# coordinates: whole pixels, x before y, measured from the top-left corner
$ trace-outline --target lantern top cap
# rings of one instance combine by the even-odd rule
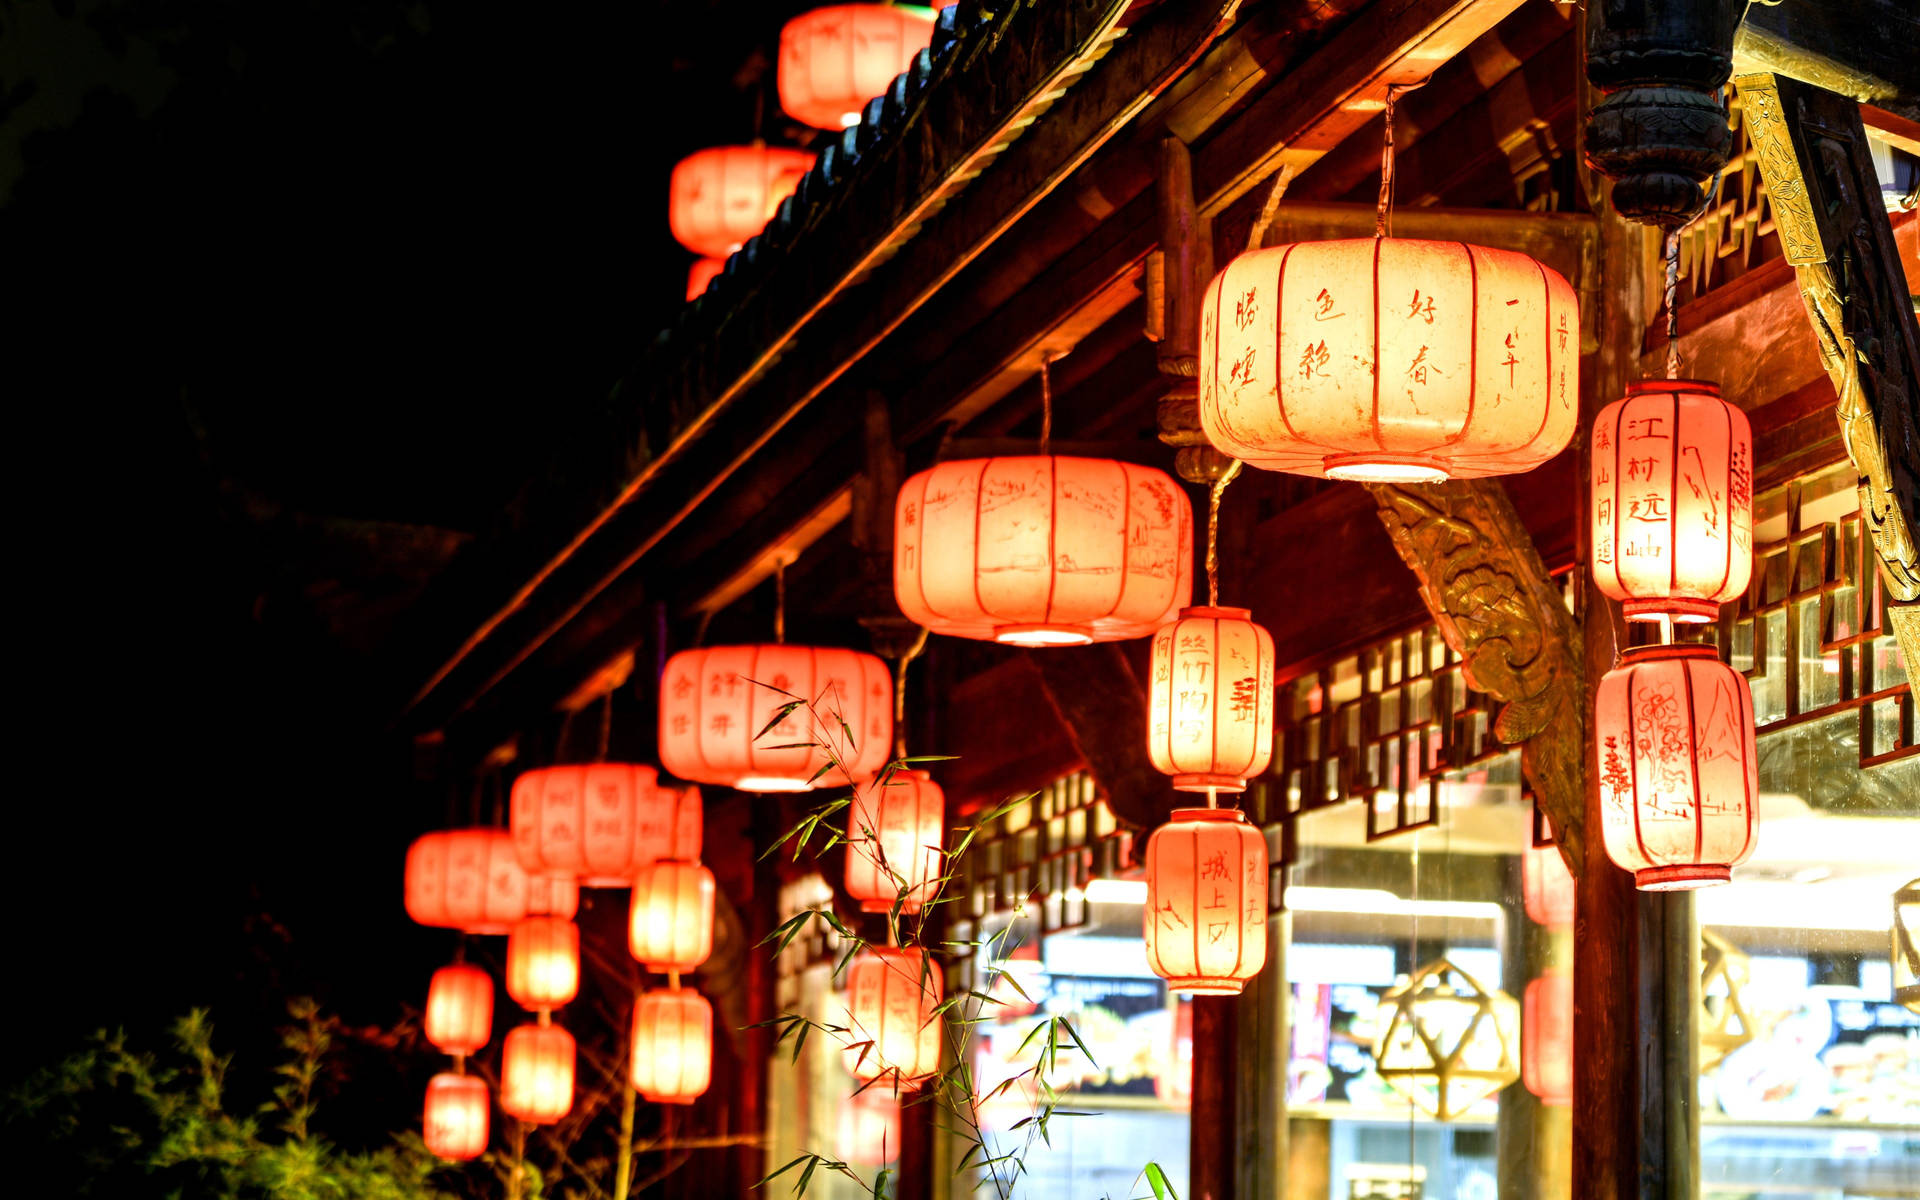
[[[892,787],[892,781],[904,778],[910,778],[923,782],[933,782],[929,771],[913,767],[902,767],[893,771],[888,785]],[[856,781],[856,787],[866,787],[878,783],[881,776],[877,773]]]
[[[1046,461],[1053,464],[1068,463],[1086,463],[1123,466],[1164,475],[1164,471],[1148,464],[1117,459],[1057,454],[1035,454],[1026,455],[999,455],[962,459],[939,459],[933,466],[949,466],[991,463],[1016,463]]]
[[[1178,615],[1179,619],[1225,619],[1251,621],[1251,609],[1242,607],[1197,605],[1182,608]]]
[[[1169,822],[1192,821],[1221,821],[1231,823],[1250,824],[1244,812],[1236,808],[1210,808],[1191,807],[1173,809],[1169,818]]]
[[[1674,392],[1689,392],[1706,394],[1718,397],[1722,394],[1719,384],[1713,381],[1690,379],[1655,378],[1635,381],[1627,384],[1625,393],[1630,396],[1651,393]]]
[[[1673,643],[1652,645],[1630,648],[1622,653],[1621,666],[1627,666],[1659,661],[1693,659],[1719,659],[1716,647],[1703,643]]]

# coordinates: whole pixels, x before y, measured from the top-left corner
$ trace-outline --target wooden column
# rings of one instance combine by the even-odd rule
[[[1235,1155],[1237,1148],[1235,1113],[1239,1076],[1238,1013],[1239,997],[1197,996],[1193,998],[1193,1052],[1195,1065],[1190,1113],[1190,1160],[1189,1195],[1195,1200],[1234,1200],[1236,1193]]]

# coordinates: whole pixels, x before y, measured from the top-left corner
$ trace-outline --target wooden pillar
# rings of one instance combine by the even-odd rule
[[[1197,996],[1192,999],[1194,1072],[1190,1114],[1190,1161],[1189,1194],[1194,1200],[1234,1200],[1236,1180],[1235,1157],[1238,1146],[1235,1122],[1236,1095],[1241,1075],[1237,1032],[1240,998],[1227,996]]]
[[[1267,924],[1267,961],[1238,999],[1237,1061],[1247,1068],[1239,1072],[1235,1098],[1237,1175],[1235,1195],[1241,1200],[1284,1200],[1288,1193],[1288,1143],[1287,1088],[1291,1049],[1290,998],[1286,961],[1291,932],[1291,915],[1283,911],[1269,916]]]

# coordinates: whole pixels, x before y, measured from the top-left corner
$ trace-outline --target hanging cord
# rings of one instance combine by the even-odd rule
[[[774,617],[774,635],[776,644],[784,644],[786,635],[785,622],[786,593],[785,572],[787,558],[783,555],[775,558],[776,611]]]
[[[1383,112],[1384,133],[1381,166],[1381,186],[1377,204],[1375,236],[1376,240],[1390,237],[1390,216],[1394,175],[1394,121],[1396,105],[1400,95],[1425,85],[1424,80],[1411,84],[1388,84]]]
[[[1666,232],[1664,249],[1665,263],[1665,281],[1664,302],[1666,310],[1666,378],[1679,379],[1680,363],[1678,340],[1678,317],[1677,313],[1680,239],[1681,229],[1676,227]]]
[[[1218,538],[1219,510],[1223,494],[1227,487],[1239,474],[1243,463],[1235,458],[1216,481],[1212,483],[1209,490],[1208,525],[1205,564],[1208,586],[1209,607],[1218,607],[1219,601],[1218,566]]]
[[[927,641],[929,630],[922,626],[915,641],[895,661],[894,716],[895,741],[894,746],[894,756],[896,760],[905,759],[906,753],[905,701],[908,664],[923,651]]]
[[[596,762],[605,762],[608,756],[612,721],[613,700],[615,688],[609,688],[603,697],[599,729]]]
[[[1278,208],[1296,173],[1294,163],[1286,162],[1275,175],[1272,185],[1260,212],[1250,229],[1246,249],[1250,251],[1261,249],[1276,218]]]
[[[1049,456],[1052,425],[1052,396],[1050,380],[1050,366],[1055,357],[1051,351],[1042,352],[1040,363],[1040,378],[1042,405],[1041,425],[1039,439],[1039,452],[1042,457]]]

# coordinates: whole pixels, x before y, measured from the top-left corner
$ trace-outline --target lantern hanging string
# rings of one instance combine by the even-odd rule
[[[786,590],[785,577],[786,557],[782,555],[777,557],[774,564],[775,576],[775,591],[776,607],[774,617],[774,636],[776,644],[785,644],[785,622]]]
[[[1379,240],[1390,236],[1390,213],[1394,171],[1394,120],[1396,104],[1400,95],[1423,86],[1426,81],[1422,80],[1409,84],[1388,84],[1383,111],[1384,132],[1381,165],[1381,184],[1376,213],[1375,239]]]
[[[1039,450],[1042,457],[1049,456],[1052,425],[1052,396],[1050,380],[1050,367],[1055,355],[1050,350],[1041,354],[1039,378],[1040,378],[1042,408],[1039,441]]]
[[[1665,267],[1664,303],[1666,310],[1666,375],[1668,379],[1679,379],[1680,364],[1679,359],[1677,309],[1680,237],[1681,229],[1676,227],[1666,232],[1664,249]]]
[[[609,752],[614,689],[610,688],[603,694],[599,726],[596,762],[605,762]]]
[[[1220,504],[1225,489],[1239,474],[1243,463],[1235,458],[1230,464],[1210,486],[1209,493],[1208,525],[1205,563],[1208,585],[1209,605],[1217,608],[1219,601],[1217,540]]]
[[[669,970],[668,977],[669,987],[673,990],[679,990],[681,986],[680,972],[676,970]]]

